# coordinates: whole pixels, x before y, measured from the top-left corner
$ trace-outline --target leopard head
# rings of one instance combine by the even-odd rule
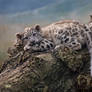
[[[35,27],[27,27],[25,28],[23,33],[17,33],[16,36],[16,41],[14,45],[16,47],[21,47],[22,45],[23,49],[27,44],[31,43],[29,44],[32,46],[35,44],[40,42],[40,40],[41,42],[43,38],[41,34],[41,27],[38,25],[33,26]]]

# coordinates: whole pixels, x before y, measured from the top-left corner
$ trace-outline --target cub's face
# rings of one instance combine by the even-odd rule
[[[24,42],[23,37],[24,37],[24,33],[16,33],[16,39],[14,45],[15,47],[19,47],[24,46]]]
[[[43,37],[41,35],[41,29],[39,25],[35,25],[37,26],[31,28],[29,27],[25,28],[24,32],[22,33],[17,33],[16,35],[17,41],[16,39],[15,47],[20,47],[20,46],[24,47],[28,45],[30,42],[31,47],[32,46],[35,44],[40,42],[41,40],[42,42]]]

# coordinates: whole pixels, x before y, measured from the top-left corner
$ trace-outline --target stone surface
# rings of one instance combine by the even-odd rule
[[[89,54],[87,50],[75,51],[73,51],[67,48],[61,49],[63,48],[58,48],[58,49],[48,53],[30,53],[26,52],[24,53],[23,51],[18,53],[14,56],[12,56],[3,64],[1,69],[0,70],[0,92],[91,92],[92,86],[92,80],[90,76],[90,59]]]

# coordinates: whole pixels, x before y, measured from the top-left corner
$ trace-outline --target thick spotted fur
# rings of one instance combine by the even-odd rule
[[[23,44],[24,50],[42,51],[45,51],[50,50],[56,48],[60,46],[66,46],[71,49],[74,50],[78,50],[82,49],[82,47],[86,44],[89,50],[91,58],[91,77],[92,75],[92,21],[91,21],[87,24],[82,24],[79,22],[72,20],[63,20],[65,21],[61,21],[48,25],[50,26],[42,27],[42,29],[39,25],[33,26],[35,27],[30,27],[26,28],[24,32],[21,34],[19,33],[15,36],[17,36],[17,40],[15,46],[16,44],[20,45],[18,44]]]

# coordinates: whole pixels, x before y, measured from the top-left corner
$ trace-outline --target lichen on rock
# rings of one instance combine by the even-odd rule
[[[48,53],[30,53],[26,52],[21,54],[21,51],[19,52],[15,55],[9,58],[2,68],[0,69],[2,70],[0,74],[0,91],[3,92],[41,92],[89,92],[90,89],[91,91],[92,86],[91,82],[92,80],[89,74],[90,74],[90,67],[89,54],[87,50],[76,51],[72,51],[72,50],[66,47],[64,48],[59,48],[56,50],[52,51]]]

